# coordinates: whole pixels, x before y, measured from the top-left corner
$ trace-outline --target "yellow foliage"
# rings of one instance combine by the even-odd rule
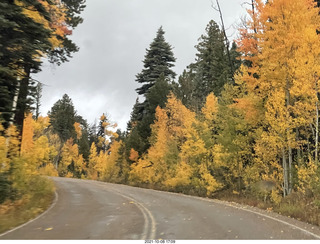
[[[278,205],[278,203],[279,205],[282,199],[281,193],[279,193],[279,191],[275,189],[272,189],[271,194],[271,199],[274,203]]]
[[[71,172],[67,172],[67,174],[63,177],[69,178],[73,178],[73,174]]]
[[[39,173],[42,175],[56,177],[58,176],[58,171],[57,171],[52,163],[50,163],[46,164],[43,168],[42,166],[39,170]]]
[[[20,142],[19,135],[19,134],[15,126],[11,124],[5,132],[6,141],[7,147],[8,157],[11,159],[19,157]]]
[[[213,121],[216,120],[218,111],[218,101],[217,97],[215,97],[213,93],[211,93],[207,96],[206,101],[206,102],[203,108],[202,107],[202,112],[207,120],[209,121]]]
[[[49,142],[47,137],[45,136],[41,136],[35,141],[34,146],[33,155],[33,160],[34,160],[37,167],[44,163],[49,163],[50,158],[50,154],[52,149],[49,145]]]
[[[101,153],[97,156],[97,160],[96,163],[94,167],[94,171],[96,172],[98,179],[101,179],[105,170],[106,170],[107,153],[106,153],[102,151],[99,152]]]
[[[296,165],[298,176],[298,190],[302,192],[303,193],[305,193],[307,189],[311,189],[315,184],[317,182],[319,182],[319,178],[317,172],[318,167],[317,166],[311,159],[307,165],[297,166]]]
[[[152,130],[151,142],[151,146],[148,151],[144,158],[135,165],[139,168],[139,172],[146,171],[144,172],[154,171],[147,179],[148,183],[153,183],[155,184],[159,182],[163,182],[165,179],[167,170],[166,165],[165,156],[168,151],[168,144],[171,137],[169,133],[167,124],[168,120],[167,115],[164,109],[157,107],[156,110],[156,119],[155,123],[151,126]]]
[[[203,162],[199,167],[199,172],[201,176],[201,177],[200,181],[207,191],[206,192],[207,196],[211,196],[212,194],[213,193],[222,187],[222,185],[215,180],[215,179],[210,173],[207,168],[207,167]]]
[[[145,183],[149,184],[153,183],[153,181],[152,177],[154,174],[154,169],[148,160],[145,160],[141,158],[142,159],[139,159],[137,163],[133,163],[131,166],[131,169],[129,173],[129,182],[141,183]]]
[[[22,139],[21,146],[21,155],[23,155],[27,153],[31,153],[29,152],[32,151],[34,144],[33,140],[34,132],[34,120],[32,119],[32,115],[33,114],[29,113],[24,120],[23,125]]]
[[[36,22],[44,25],[44,27],[52,32],[51,38],[49,40],[52,46],[52,49],[57,48],[61,48],[63,41],[60,39],[63,38],[67,35],[70,35],[73,31],[69,30],[66,24],[66,12],[67,10],[63,4],[58,0],[54,0],[52,4],[50,4],[46,1],[39,0],[39,1],[50,15],[51,22],[49,21],[42,16],[36,9],[35,7],[27,6],[29,7],[24,6],[22,2],[18,0],[15,0],[15,4],[19,6],[23,7],[23,14],[32,19]]]
[[[166,180],[163,184],[170,188],[175,188],[178,186],[186,186],[190,185],[191,181],[192,173],[193,175],[193,170],[188,164],[183,161],[179,163],[175,172],[175,176]]]
[[[78,141],[81,137],[82,135],[82,129],[80,123],[76,122],[75,121],[74,126]]]
[[[111,146],[107,153],[108,156],[107,156],[105,164],[105,169],[103,173],[103,179],[109,182],[114,182],[116,181],[119,174],[120,169],[118,165],[119,155],[119,150],[121,146],[122,142],[114,141]]]
[[[99,159],[98,160],[97,149],[94,142],[93,142],[90,149],[90,153],[88,163],[88,170],[87,168],[88,178],[91,179],[96,180],[97,178],[97,173],[95,169],[96,165],[97,164]]]
[[[226,158],[228,155],[228,153],[226,153],[222,145],[218,144],[215,144],[212,149],[213,161],[213,167],[215,168],[226,167],[227,165]]]
[[[37,120],[33,122],[34,132],[34,136],[35,138],[39,138],[43,133],[45,129],[47,129],[50,125],[50,120],[48,116],[45,117],[39,116]]]
[[[85,162],[83,158],[83,156],[84,155],[80,154],[74,159],[74,177],[77,177],[81,175],[83,169],[84,170],[85,168]]]
[[[73,139],[68,139],[62,148],[61,159],[61,160],[59,164],[58,171],[60,176],[65,176],[69,173],[68,170],[68,166],[77,160],[79,155],[78,150],[78,146],[77,144],[73,144]]]
[[[103,113],[101,117],[100,116],[100,121],[105,121],[107,118],[105,114]]]
[[[139,157],[139,153],[132,148],[131,147],[129,159],[134,162],[136,162],[137,161]]]

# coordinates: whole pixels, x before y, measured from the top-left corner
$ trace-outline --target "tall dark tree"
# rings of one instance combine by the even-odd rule
[[[39,82],[36,86],[35,94],[34,99],[35,97],[35,117],[37,120],[40,115],[40,110],[42,94],[42,90],[43,84]]]
[[[172,68],[174,65],[175,59],[173,54],[171,45],[165,40],[164,36],[165,32],[161,26],[157,32],[157,34],[146,53],[144,61],[144,68],[136,77],[136,81],[142,84],[141,88],[136,89],[139,95],[143,95],[145,100],[140,103],[137,101],[133,109],[130,122],[129,121],[127,131],[128,137],[126,140],[126,152],[133,148],[141,154],[145,152],[149,147],[148,139],[151,133],[150,126],[154,121],[155,115],[155,110],[157,106],[163,107],[165,103],[170,90],[172,90],[172,84],[176,75]]]
[[[137,103],[135,105],[133,111],[131,115],[131,119],[128,125],[130,125],[130,131],[126,131],[129,133],[126,142],[126,155],[129,156],[131,148],[135,149],[141,156],[150,146],[148,138],[149,138],[151,134],[151,130],[150,125],[154,122],[155,118],[155,111],[158,106],[163,107],[166,105],[167,97],[172,89],[172,85],[168,81],[162,73],[151,89],[150,88],[145,100],[144,104],[143,114],[138,114],[141,110],[141,104]],[[142,118],[138,120],[141,116]]]
[[[7,0],[0,3],[0,80],[0,91],[1,95],[0,102],[0,110],[6,122],[12,122],[12,113],[15,112],[15,122],[22,127],[24,116],[29,104],[30,100],[28,100],[30,75],[32,73],[40,72],[41,61],[38,59],[39,53],[48,53],[51,48],[51,44],[49,40],[50,36],[50,30],[46,29],[42,24],[36,22],[31,18],[27,16],[23,13],[23,8],[31,7],[37,11],[44,19],[49,20],[50,18],[49,14],[39,1],[33,0],[29,1],[23,0],[19,6],[13,1]],[[17,102],[16,110],[12,112],[13,108]]]
[[[127,124],[126,132],[127,134],[131,132],[132,130],[136,125],[142,118],[142,114],[143,106],[142,108],[140,101],[139,103],[139,98],[137,98],[135,103],[132,109],[129,122]]]
[[[143,70],[136,76],[136,81],[142,84],[141,88],[136,89],[139,95],[146,95],[151,87],[155,84],[156,81],[162,73],[168,79],[173,80],[176,76],[175,72],[171,69],[174,65],[175,60],[171,45],[165,40],[164,36],[165,32],[164,32],[162,27],[160,27],[157,32],[157,34],[146,53],[145,58],[143,62],[144,66]]]
[[[197,88],[195,94],[202,104],[209,93],[213,91],[216,96],[219,96],[223,87],[223,85],[232,79],[228,59],[226,52],[226,48],[224,42],[224,36],[218,25],[215,21],[211,20],[206,28],[206,33],[200,37],[198,45],[196,46],[198,53],[195,55],[197,56],[195,64],[190,65],[190,68],[196,73],[195,80],[195,84]]]
[[[36,85],[32,79],[30,74],[39,72],[41,69],[41,56],[47,55],[50,61],[59,64],[67,61],[71,57],[71,53],[78,51],[78,47],[66,36],[72,33],[68,28],[73,28],[83,21],[79,14],[84,8],[85,0],[76,1],[72,0],[62,0],[61,2],[64,6],[67,17],[64,22],[66,31],[64,36],[54,33],[56,29],[52,27],[48,28],[42,23],[34,18],[25,13],[25,9],[32,10],[35,16],[39,16],[49,23],[54,23],[54,19],[51,14],[51,10],[47,9],[42,2],[35,0],[21,0],[18,5],[14,0],[6,0],[0,2],[0,95],[0,112],[7,125],[13,122],[17,124],[21,131],[25,113],[31,110],[31,105],[33,104]],[[54,35],[63,45],[54,46],[51,39]],[[45,0],[51,6],[57,4],[55,1]]]
[[[73,103],[70,97],[66,94],[63,97],[56,102],[48,113],[49,119],[50,117],[50,122],[54,132],[58,134],[60,138],[63,143],[67,141],[70,138],[76,139],[76,134],[74,126],[74,123],[77,122],[76,119],[76,111],[74,107]]]
[[[180,75],[178,79],[178,83],[176,83],[175,82],[173,91],[177,98],[188,108],[192,110],[197,107],[197,102],[194,95],[196,88],[194,80],[195,76],[195,74],[189,69],[186,70],[185,69],[181,75]]]

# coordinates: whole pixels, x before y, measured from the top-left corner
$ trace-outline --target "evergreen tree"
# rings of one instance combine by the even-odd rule
[[[31,1],[22,1],[19,6],[13,1],[5,1],[0,3],[0,71],[0,91],[1,95],[0,102],[0,112],[2,112],[6,122],[12,121],[12,112],[15,112],[15,120],[21,128],[23,124],[24,114],[28,108],[28,100],[27,102],[29,83],[29,79],[30,73],[35,73],[40,71],[41,60],[34,58],[39,56],[39,53],[47,53],[51,46],[50,39],[50,30],[46,29],[43,24],[37,22],[32,18],[24,13],[24,9],[28,7],[33,8],[35,12],[44,19],[49,20],[49,14],[42,5],[37,0]],[[15,96],[19,93],[19,102],[16,111],[12,111],[13,101],[18,99]]]
[[[176,83],[175,82],[173,91],[176,96],[183,104],[184,105],[190,109],[195,107],[196,105],[194,99],[194,92],[196,88],[194,83],[193,80],[194,76],[190,70],[184,70],[182,74],[183,75],[180,75],[178,79],[178,83]]]
[[[174,65],[175,59],[173,54],[171,45],[165,41],[164,35],[165,33],[161,26],[157,32],[156,37],[150,45],[149,49],[147,49],[147,53],[143,62],[144,64],[144,68],[136,77],[136,81],[143,84],[137,91],[139,95],[146,95],[150,89],[155,83],[162,73],[166,78],[173,80],[176,76],[175,72],[171,69]]]
[[[6,124],[14,121],[22,131],[24,117],[26,112],[32,110],[31,106],[34,102],[33,96],[36,92],[35,82],[31,79],[31,74],[41,71],[41,57],[47,56],[53,62],[59,64],[68,60],[71,53],[78,50],[77,46],[66,37],[72,34],[71,28],[76,27],[83,19],[78,16],[85,6],[84,0],[75,2],[67,0],[63,1],[51,1],[23,0],[18,2],[10,0],[7,0],[0,3],[0,79],[0,111]]]
[[[155,110],[157,106],[163,107],[167,101],[167,96],[172,88],[173,79],[177,76],[171,68],[174,66],[175,59],[170,44],[165,41],[163,28],[160,27],[155,38],[147,51],[144,62],[144,68],[136,77],[136,81],[143,84],[137,91],[139,95],[143,95],[145,99],[141,104],[137,100],[132,112],[130,121],[127,128],[128,137],[125,141],[126,145],[126,155],[128,159],[131,148],[139,152],[141,156],[150,146],[148,139],[151,134],[150,125],[154,122],[155,116]]]
[[[150,145],[148,139],[151,134],[151,130],[150,125],[154,123],[155,117],[155,111],[158,106],[162,108],[166,105],[167,97],[172,89],[172,88],[167,79],[162,74],[155,83],[146,96],[146,100],[144,102],[144,109],[142,115],[142,119],[136,123],[136,126],[132,129],[132,133],[129,135],[130,139],[126,141],[130,145],[134,144],[136,146],[132,147],[127,147],[127,154],[129,157],[129,152],[133,147],[141,155],[148,149]],[[139,142],[139,144],[136,143]]]
[[[86,6],[85,4],[86,0],[60,0],[63,4],[66,11],[65,12],[66,15],[65,22],[67,26],[73,29],[83,22],[83,18],[80,15]],[[69,58],[72,58],[72,53],[79,51],[79,47],[71,40],[66,36],[62,39],[61,37],[62,45],[60,48],[51,49],[48,55],[49,60],[51,63],[55,63],[59,65],[62,63],[67,62]]]
[[[48,113],[49,119],[50,117],[50,122],[53,129],[54,133],[58,134],[60,138],[63,143],[67,141],[70,138],[76,139],[76,134],[74,126],[74,124],[76,121],[76,111],[72,102],[71,98],[66,94],[56,102]]]
[[[190,65],[191,72],[194,73],[193,81],[196,88],[194,92],[194,98],[197,102],[198,110],[202,107],[208,94],[212,92],[217,96],[219,96],[223,88],[224,84],[232,82],[233,76],[227,54],[227,48],[224,42],[224,35],[215,21],[211,20],[206,28],[206,33],[200,37],[198,45],[195,46],[198,52],[197,55],[196,62]],[[234,43],[232,49],[233,50],[232,55],[235,59],[236,56],[235,51],[236,47]]]
[[[132,110],[129,122],[127,123],[127,127],[126,132],[129,133],[131,132],[133,128],[138,124],[136,123],[142,119],[142,112],[141,108],[142,108],[140,103],[139,102],[139,98],[137,98]]]

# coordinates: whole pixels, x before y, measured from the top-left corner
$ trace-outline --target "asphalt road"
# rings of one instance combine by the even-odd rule
[[[203,198],[182,195],[107,183],[63,178],[53,178],[57,188],[57,197],[51,208],[38,218],[9,232],[0,235],[0,239],[24,239],[28,240],[41,239],[76,239],[114,239],[118,240],[153,239],[182,240],[243,239],[320,239],[320,228],[295,220],[275,214],[249,207]]]

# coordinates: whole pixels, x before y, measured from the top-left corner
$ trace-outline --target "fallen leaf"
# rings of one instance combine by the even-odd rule
[[[45,231],[49,231],[53,229],[52,227],[45,229]]]

